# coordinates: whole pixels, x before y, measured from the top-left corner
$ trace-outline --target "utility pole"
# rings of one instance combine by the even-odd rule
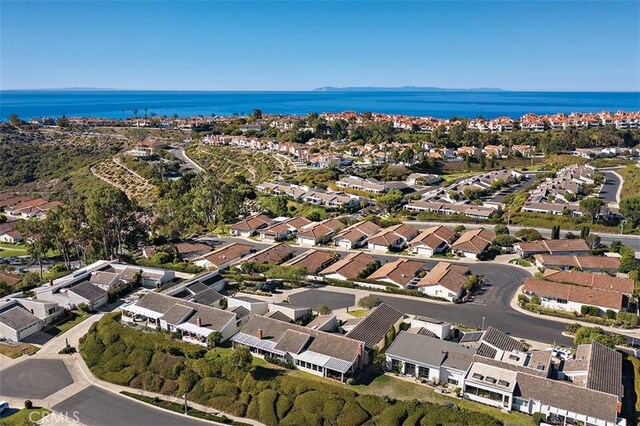
[[[485,323],[485,318],[483,315],[482,320],[481,332],[482,331],[484,331]]]

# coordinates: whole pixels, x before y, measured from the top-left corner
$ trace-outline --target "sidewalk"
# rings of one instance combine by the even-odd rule
[[[640,329],[626,329],[600,325],[583,321],[577,318],[573,319],[562,318],[549,315],[545,315],[532,312],[518,306],[517,298],[521,291],[523,286],[520,286],[510,301],[510,307],[522,314],[540,319],[541,318],[548,320],[567,324],[572,323],[577,323],[589,327],[598,327],[608,332],[612,333],[619,334],[638,339],[640,339]]]

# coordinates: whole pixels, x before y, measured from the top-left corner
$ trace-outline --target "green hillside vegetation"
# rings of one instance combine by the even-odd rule
[[[250,354],[245,350],[214,349],[208,351],[201,347],[174,340],[166,333],[144,333],[118,323],[116,314],[106,316],[93,325],[81,342],[80,351],[91,371],[99,378],[117,384],[178,397],[187,392],[190,400],[239,416],[248,417],[269,425],[323,425],[354,426],[369,424],[436,425],[445,424],[470,424],[497,425],[501,423],[492,416],[460,408],[451,403],[447,406],[417,401],[398,401],[388,398],[361,394],[344,386],[293,375],[287,370],[260,362],[252,366]]]
[[[122,148],[122,141],[107,137],[93,137],[62,133],[24,132],[6,124],[0,128],[2,135],[0,142],[0,189],[37,181],[48,181],[68,178],[74,171],[84,168],[97,161],[110,157]]]
[[[629,165],[624,168],[616,171],[624,178],[624,182],[621,194],[621,200],[633,196],[640,195],[640,167],[634,164],[635,165]]]
[[[189,156],[205,168],[218,175],[225,176],[236,174],[242,175],[248,180],[257,184],[268,180],[281,178],[285,174],[291,173],[291,167],[290,163],[265,153],[228,147],[200,147],[192,145],[187,148]]]

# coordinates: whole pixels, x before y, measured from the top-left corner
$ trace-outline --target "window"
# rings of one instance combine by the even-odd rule
[[[418,372],[418,377],[421,378],[428,378],[429,376],[429,368],[425,367],[419,367]]]

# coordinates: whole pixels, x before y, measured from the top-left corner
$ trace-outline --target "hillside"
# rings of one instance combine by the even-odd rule
[[[74,178],[80,175],[86,177],[88,173],[80,173],[84,170],[87,172],[90,165],[110,157],[122,148],[123,142],[111,136],[74,132],[33,130],[29,128],[19,129],[7,124],[0,124],[0,191],[10,188],[21,190],[37,190],[51,193],[73,191],[79,182],[74,182]],[[86,182],[81,182],[80,188],[86,186]]]

